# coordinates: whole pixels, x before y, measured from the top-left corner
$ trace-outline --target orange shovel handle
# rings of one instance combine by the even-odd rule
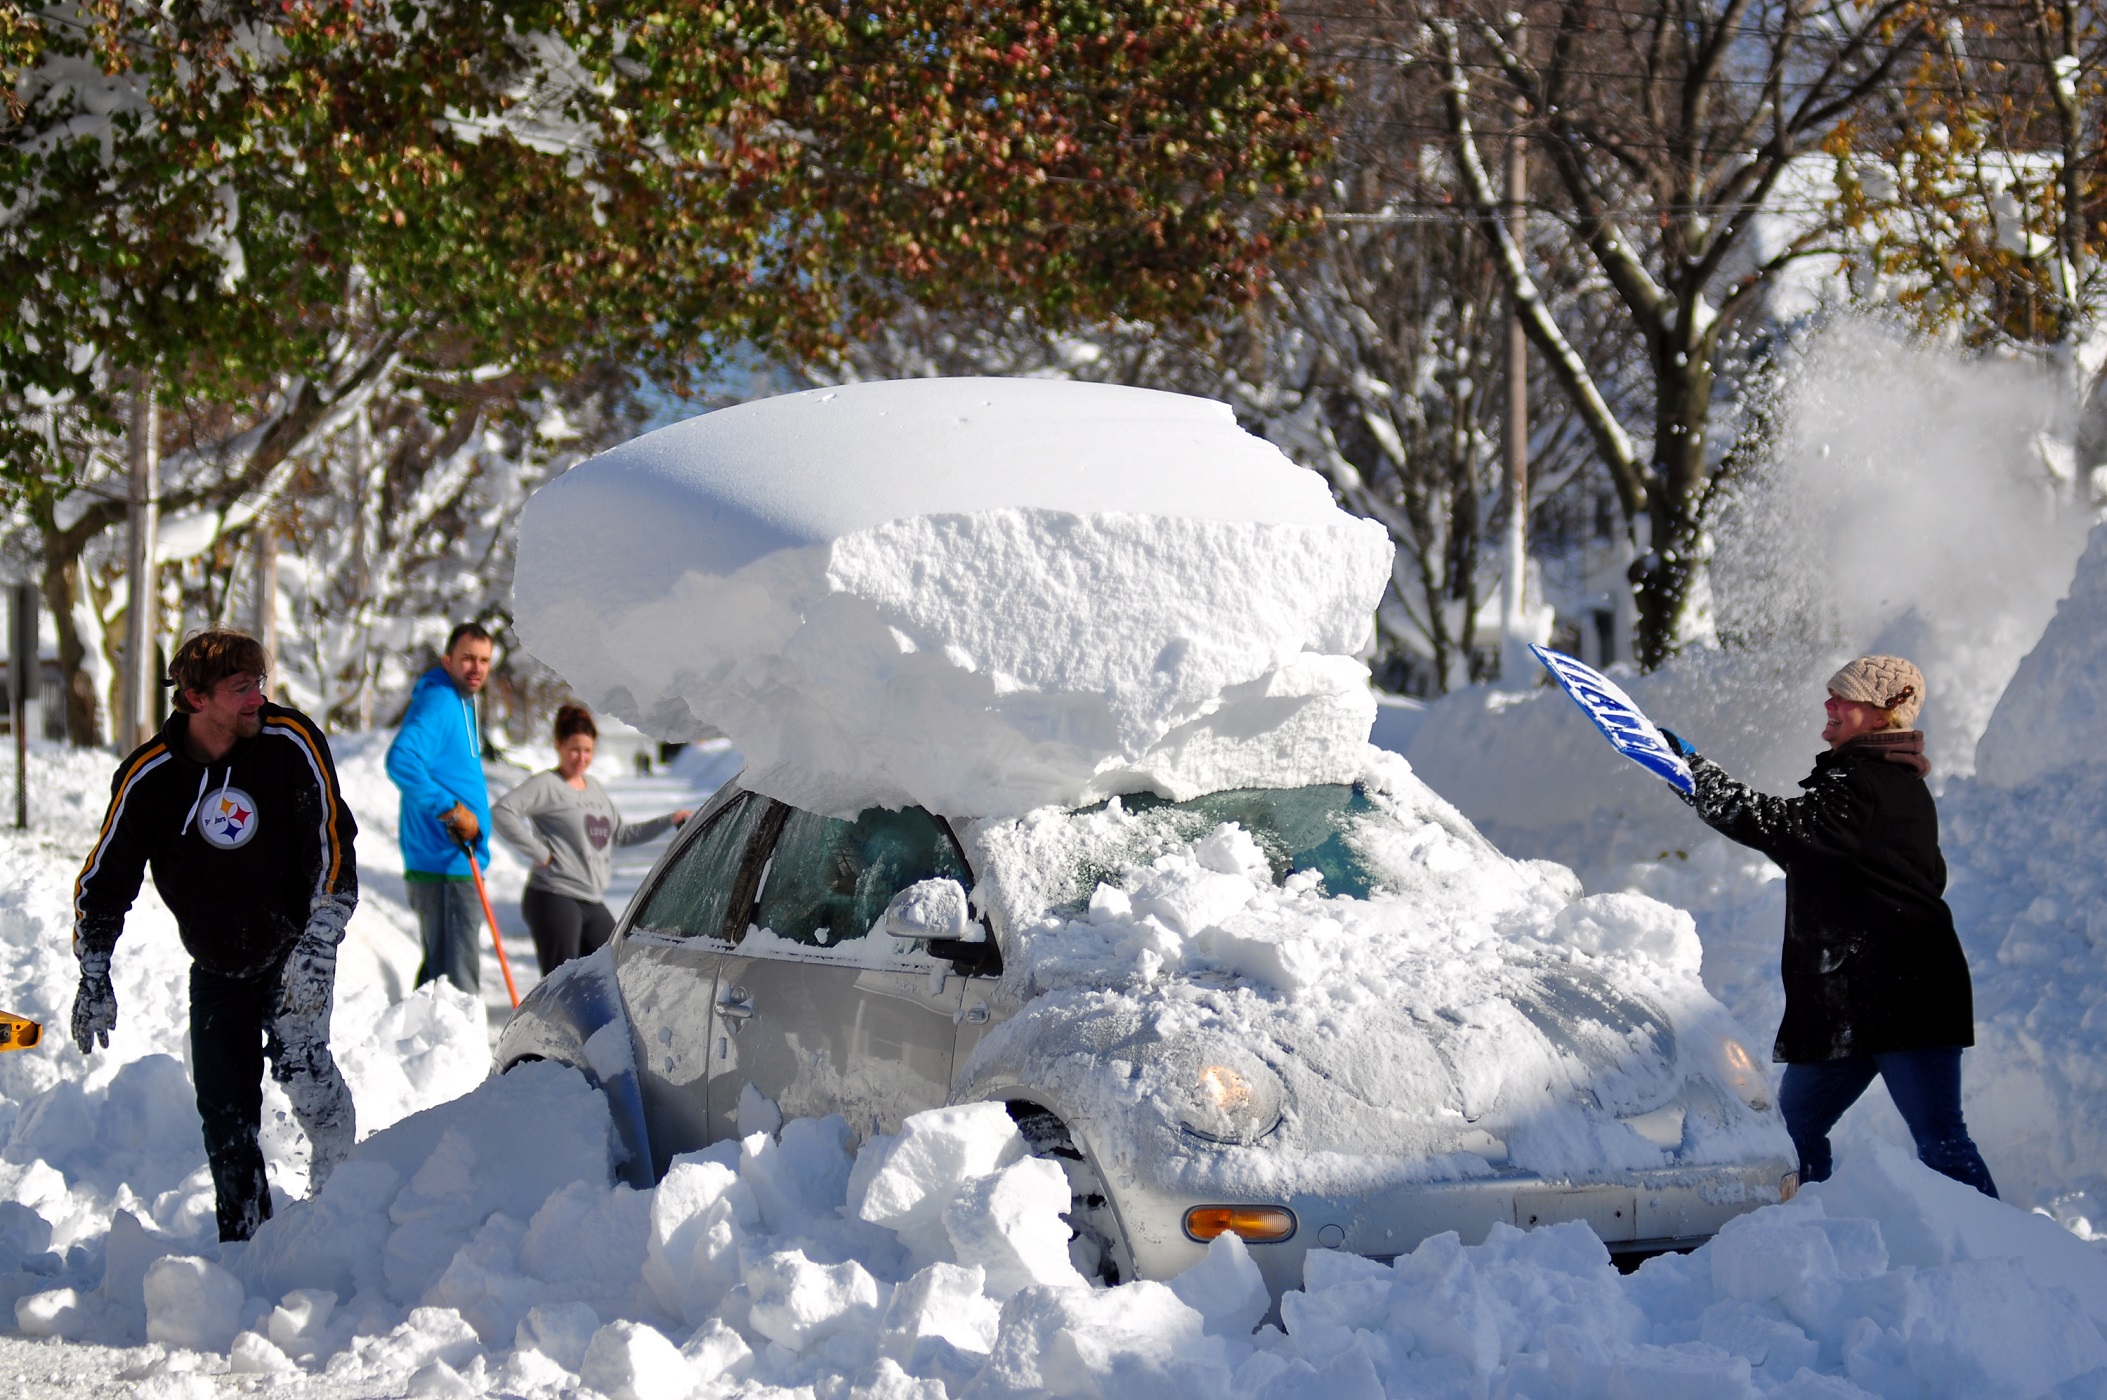
[[[508,957],[503,945],[499,926],[471,846],[464,840],[460,844],[467,856],[475,886],[489,925],[495,949],[512,1007],[516,1009],[520,1002]]]

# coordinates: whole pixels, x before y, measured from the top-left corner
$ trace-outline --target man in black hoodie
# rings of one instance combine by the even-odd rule
[[[111,955],[148,864],[190,956],[191,1043],[196,1093],[223,1241],[246,1240],[272,1211],[258,1136],[265,1056],[311,1143],[310,1185],[317,1188],[355,1140],[354,1106],[328,1045],[337,946],[357,899],[353,817],[342,799],[328,743],[312,720],[263,697],[269,657],[259,642],[238,632],[212,629],[187,639],[169,665],[177,706],[157,735],[126,758],[116,772],[108,814],[76,885],[74,947],[82,972],[72,1017],[73,1038],[84,1054],[108,1042],[117,1011],[110,975]]]
[[[1766,796],[1735,780],[1671,733],[1665,736],[1690,762],[1696,813],[1721,834],[1770,856],[1786,873],[1786,917],[1781,969],[1787,1001],[1773,1056],[1786,1065],[1779,1102],[1800,1157],[1802,1182],[1824,1181],[1832,1169],[1828,1131],[1878,1075],[1907,1123],[1924,1164],[1995,1197],[1995,1184],[1964,1124],[1960,1094],[1960,1051],[1974,1042],[1970,975],[1943,892],[1946,876],[1921,733],[1912,727],[1923,702],[1925,678],[1902,657],[1869,656],[1856,659],[1830,678],[1823,737],[1829,744],[1794,799]]]

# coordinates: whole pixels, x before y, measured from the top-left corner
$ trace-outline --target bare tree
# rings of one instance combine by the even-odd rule
[[[1640,661],[1657,665],[1679,646],[1705,553],[1705,529],[1721,478],[1738,460],[1734,442],[1715,442],[1723,355],[1763,303],[1765,290],[1794,260],[1841,246],[1834,221],[1810,216],[1774,245],[1758,237],[1759,216],[1791,192],[1794,173],[1876,95],[1893,86],[1935,30],[1940,12],[1919,0],[1626,0],[1620,5],[1574,0],[1514,7],[1506,0],[1439,0],[1419,6],[1417,32],[1396,35],[1400,59],[1440,93],[1461,187],[1538,348],[1609,472],[1630,533]],[[1584,262],[1598,279],[1597,300],[1635,350],[1644,378],[1623,388],[1605,382],[1538,285],[1540,261],[1511,237],[1480,140],[1520,129],[1544,173],[1534,189],[1565,256]]]

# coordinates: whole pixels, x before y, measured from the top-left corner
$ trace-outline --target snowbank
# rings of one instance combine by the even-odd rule
[[[1479,1246],[1442,1234],[1390,1264],[1320,1249],[1275,1312],[1249,1251],[1227,1236],[1180,1279],[1093,1290],[1068,1264],[1061,1169],[1029,1155],[999,1104],[925,1112],[850,1157],[841,1119],[800,1120],[678,1159],[653,1191],[610,1180],[606,1107],[573,1070],[535,1063],[365,1141],[314,1202],[291,1205],[235,1260],[135,1249],[128,1376],[148,1385],[203,1370],[294,1380],[311,1373],[334,1394],[558,1396],[576,1391],[663,1400],[740,1396],[1264,1398],[1317,1395],[1592,1398],[2033,1396],[2097,1394],[2107,1377],[2107,1259],[2047,1221],[1979,1197],[1882,1145],[1846,1159],[1834,1181],[1735,1221],[1707,1248],[1620,1276],[1584,1223],[1523,1233],[1501,1225]],[[17,1307],[27,1326],[66,1334],[81,1295],[52,1289]]]
[[[248,1248],[220,1253],[181,1065],[180,956],[165,914],[143,906],[119,953],[120,1042],[91,1062],[66,1047],[0,1057],[11,1113],[0,1158],[0,1295],[23,1336],[105,1341],[116,1351],[65,1353],[76,1381],[93,1369],[142,1395],[208,1395],[231,1386],[310,1385],[329,1395],[514,1396],[711,1400],[715,1397],[1220,1396],[1734,1396],[1848,1397],[2091,1394],[2107,1383],[2102,1255],[2047,1220],[1983,1200],[1875,1143],[1847,1149],[1836,1181],[1740,1219],[1706,1250],[1620,1277],[1584,1224],[1494,1234],[1480,1246],[1438,1236],[1391,1266],[1318,1250],[1275,1313],[1251,1254],[1227,1241],[1174,1281],[1089,1289],[1069,1259],[1062,1172],[1026,1152],[1004,1110],[984,1103],[926,1113],[852,1154],[842,1121],[800,1119],[684,1158],[649,1192],[612,1180],[606,1104],[572,1071],[540,1063],[470,1088],[487,1062],[477,1008],[441,993],[396,1003],[345,983],[343,1057],[367,1122],[403,1115],[359,1145],[316,1200],[304,1202],[296,1135],[278,1117],[266,1137],[279,1211]],[[1141,968],[1146,938],[1190,972],[1230,970],[1258,995],[1341,1025],[1351,970],[1282,913],[1320,894],[1260,883],[1257,860],[1231,829],[1151,852],[1131,849],[1096,905],[1038,928],[1045,939],[1094,941],[1113,967]],[[1564,873],[1506,861],[1425,795],[1411,842],[1383,862],[1419,871],[1424,905],[1455,920],[1445,931],[1334,930],[1359,959],[1387,936],[1435,976],[1497,978],[1515,929],[1621,978],[1687,979],[1695,950],[1676,912],[1625,895],[1574,902]],[[22,975],[23,1007],[55,1021],[72,988],[63,948],[65,882],[80,836],[60,830],[15,847],[0,884],[0,951]],[[99,755],[38,755],[53,824],[95,821],[108,774]],[[345,787],[361,802],[379,751],[347,743]],[[387,898],[368,894],[360,938],[399,939]],[[1507,1041],[1485,1040],[1475,1079],[1491,1086]],[[1134,833],[1100,812],[1106,850]],[[1368,1056],[1342,1053],[1335,1068],[1358,1073]],[[62,1374],[40,1347],[34,1373]]]
[[[647,435],[572,470],[536,494],[524,514],[514,599],[522,638],[595,704],[666,740],[726,733],[749,759],[748,785],[817,812],[918,804],[954,816],[1009,814],[1145,788],[1180,797],[1229,787],[1335,781],[1351,773],[1375,713],[1359,653],[1390,569],[1391,547],[1381,527],[1338,511],[1321,481],[1240,429],[1224,404],[1118,386],[1021,380],[920,380],[810,391],[719,411]]]
[[[1976,772],[1985,783],[2009,790],[2107,754],[2107,525],[2095,526],[2072,583],[2036,646],[2025,656],[1997,704],[1977,745]]]

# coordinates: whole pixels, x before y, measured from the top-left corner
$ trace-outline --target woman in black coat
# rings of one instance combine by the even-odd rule
[[[1995,1185],[1964,1123],[1960,1100],[1960,1051],[1974,1042],[1970,975],[1943,892],[1946,880],[1921,733],[1911,727],[1922,704],[1924,681],[1916,666],[1899,657],[1869,656],[1853,661],[1830,679],[1823,738],[1829,743],[1796,798],[1771,797],[1746,787],[1672,735],[1667,737],[1689,760],[1695,787],[1692,806],[1709,826],[1773,859],[1786,873],[1786,916],[1781,968],[1787,1002],[1773,1057],[1786,1065],[1779,1102],[1799,1154],[1802,1182],[1824,1181],[1832,1170],[1828,1131],[1878,1074],[1905,1120],[1924,1164],[1995,1197]]]

